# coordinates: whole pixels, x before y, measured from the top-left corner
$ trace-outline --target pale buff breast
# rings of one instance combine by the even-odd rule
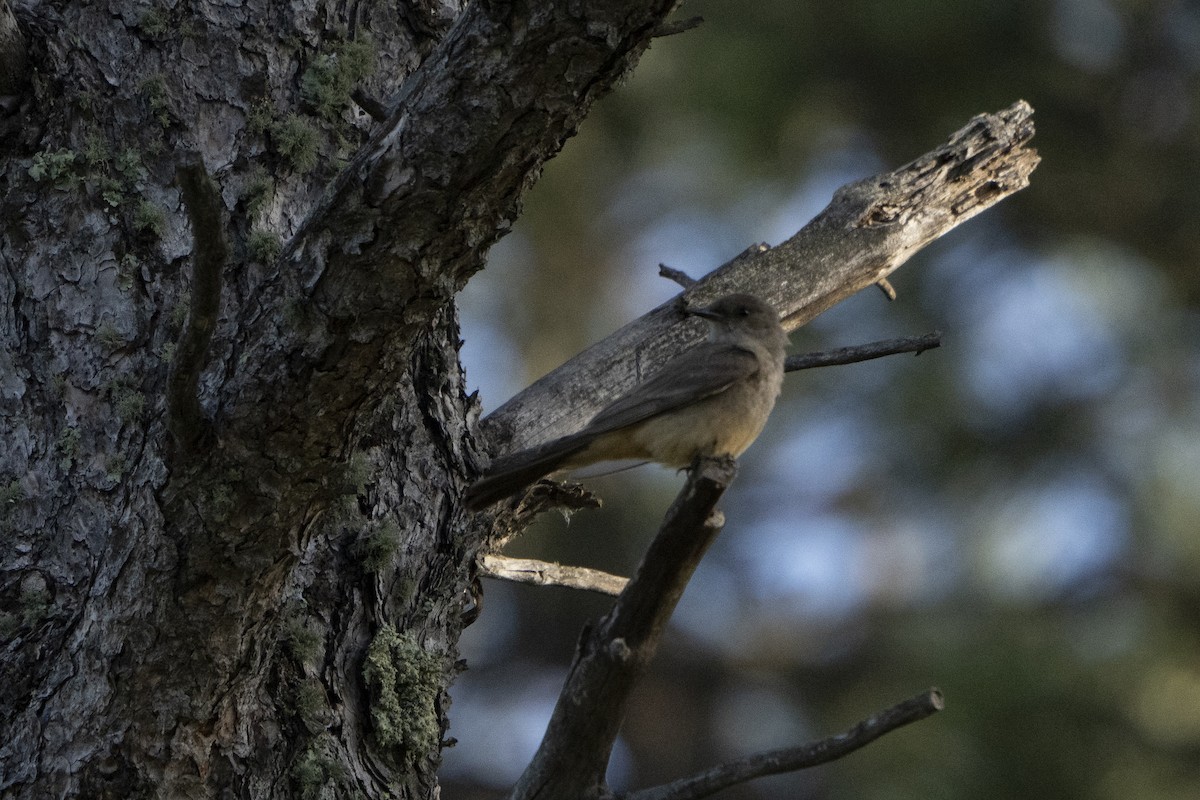
[[[697,456],[741,455],[760,434],[770,414],[779,391],[779,381],[774,381],[775,386],[767,386],[761,379],[740,383],[719,394],[629,427],[627,446],[631,452],[621,458],[645,458],[679,468],[689,466]]]

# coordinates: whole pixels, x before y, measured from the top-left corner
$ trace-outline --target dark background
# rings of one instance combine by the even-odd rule
[[[825,736],[934,684],[946,692],[947,710],[831,766],[756,782],[724,798],[1200,798],[1200,214],[1200,10],[1194,2],[1085,0],[909,3],[758,0],[752,3],[688,2],[678,15],[706,18],[698,30],[657,41],[628,84],[600,104],[536,186],[525,214],[463,296],[464,363],[487,411],[582,348],[678,291],[656,274],[659,261],[701,276],[756,241],[780,242],[804,224],[843,183],[900,165],[937,145],[974,115],[1026,99],[1034,106],[1041,163],[1030,187],[919,254],[893,276],[897,302],[871,288],[791,335],[795,352],[939,330],[946,336],[940,351],[789,375],[784,397],[723,503],[728,525],[687,592],[651,674],[634,697],[609,780],[619,789],[662,782],[741,755]],[[443,774],[447,798],[494,797],[513,782],[540,738],[582,624],[608,608],[604,597],[487,582],[485,611],[462,641],[470,668],[453,689],[452,736]],[[508,552],[629,573],[683,479],[667,470],[647,467],[587,482],[607,500],[603,511],[545,520]]]

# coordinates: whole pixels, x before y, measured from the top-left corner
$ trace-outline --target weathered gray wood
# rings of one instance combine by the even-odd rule
[[[541,586],[558,586],[601,593],[612,596],[619,595],[628,582],[626,578],[590,568],[565,565],[533,559],[518,558],[489,553],[482,556],[479,563],[479,576]]]
[[[607,615],[582,632],[573,662],[538,750],[510,794],[510,800],[599,800],[612,797],[606,785],[607,766],[624,714],[625,704],[636,681],[642,676],[655,653],[666,624],[700,560],[725,524],[723,514],[714,507],[737,474],[736,461],[727,458],[698,460],[637,569]]]
[[[843,188],[821,214],[789,241],[776,248],[754,248],[685,290],[683,300],[700,304],[731,291],[751,292],[772,301],[792,329],[854,292],[883,279],[913,253],[938,236],[1026,184],[1039,159],[1026,145],[1033,134],[1032,109],[1022,102],[999,114],[976,117],[945,145],[894,172]],[[724,523],[714,506],[735,473],[735,465],[729,460],[697,463],[637,571],[606,616],[582,634],[572,666],[538,750],[510,795],[511,800],[598,800],[615,797],[604,779],[628,695],[656,648],[662,630],[697,563]],[[514,398],[486,421],[494,442],[520,448],[568,432],[635,381],[696,339],[699,332],[685,322],[676,300],[664,305],[591,348]],[[698,798],[758,776],[802,768],[838,758],[894,728],[940,710],[941,698],[935,690],[875,715],[840,737],[754,756],[655,788],[627,793],[629,797]]]
[[[1034,132],[1031,107],[1022,100],[1002,112],[977,116],[944,144],[899,169],[839,189],[829,206],[790,239],[776,247],[756,246],[703,278],[680,296],[686,302],[701,304],[732,291],[748,292],[765,298],[775,306],[791,331],[838,302],[889,275],[918,250],[960,224],[1024,187],[1040,159],[1028,143]],[[574,431],[602,407],[678,353],[698,342],[704,328],[677,311],[678,297],[617,331],[525,389],[486,417],[483,424],[494,453],[518,450]]]

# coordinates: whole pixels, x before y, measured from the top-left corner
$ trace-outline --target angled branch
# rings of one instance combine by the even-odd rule
[[[936,331],[916,337],[904,337],[839,348],[834,350],[789,356],[785,362],[785,371],[793,371],[828,366],[854,363],[886,356],[910,352],[919,355],[924,352],[941,346],[941,332]]]
[[[737,472],[733,459],[698,460],[634,576],[603,620],[583,631],[571,669],[539,749],[512,792],[511,800],[569,797],[578,800],[603,797],[607,792],[603,779],[631,689],[653,655],[666,624],[699,560],[722,528],[724,518],[714,507]]]
[[[684,271],[660,263],[659,268],[659,275],[678,284],[685,289],[692,288],[698,281],[690,276]]]
[[[942,145],[899,169],[841,188],[828,207],[789,240],[775,247],[755,246],[699,281],[683,293],[690,304],[702,304],[731,291],[751,292],[773,303],[790,331],[864,287],[878,283],[925,245],[1025,186],[1039,159],[1028,143],[1034,132],[1031,107],[1022,101],[999,113],[977,116]],[[587,418],[704,335],[701,325],[682,316],[671,300],[577,356],[510,400],[483,421],[494,452],[506,452],[570,433],[581,419]]]
[[[194,447],[207,428],[199,403],[198,392],[199,378],[204,368],[219,309],[224,267],[228,258],[228,249],[223,222],[221,198],[217,189],[198,158],[178,168],[177,178],[192,228],[193,240],[192,275],[189,311],[178,342],[167,387],[168,427],[177,445],[185,452]]]
[[[515,558],[496,554],[482,555],[478,563],[480,576],[542,586],[558,586],[596,592],[613,596],[618,596],[628,583],[626,578],[590,568],[563,565],[534,559]]]
[[[763,776],[800,770],[836,760],[867,745],[889,732],[932,715],[944,708],[943,696],[936,688],[923,693],[877,713],[839,735],[805,745],[759,754],[718,766],[699,774],[664,785],[625,794],[622,800],[697,800],[729,787]]]

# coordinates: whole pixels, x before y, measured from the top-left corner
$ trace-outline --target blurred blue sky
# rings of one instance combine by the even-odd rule
[[[968,508],[947,508],[933,486],[920,498],[887,497],[888,516],[866,516],[838,502],[875,471],[903,468],[887,462],[897,440],[881,398],[898,370],[917,370],[935,360],[947,368],[967,410],[954,413],[963,424],[987,429],[1017,424],[1045,403],[1093,399],[1113,391],[1130,369],[1120,333],[1163,300],[1152,274],[1129,252],[1103,242],[1048,253],[1012,246],[996,249],[994,227],[974,222],[922,266],[933,274],[923,290],[938,292],[937,307],[946,309],[947,346],[913,361],[905,357],[832,370],[815,390],[807,373],[795,373],[767,432],[744,458],[743,473],[727,500],[732,523],[702,565],[671,624],[703,646],[741,657],[762,648],[765,630],[803,631],[822,620],[852,617],[871,606],[935,603],[968,582],[1007,602],[1052,598],[1109,569],[1129,545],[1128,501],[1091,464],[1046,463],[1018,483],[982,481]],[[677,162],[624,184],[608,210],[618,228],[637,215],[653,219],[608,257],[624,269],[607,319],[613,328],[675,295],[677,288],[655,274],[659,261],[697,274],[717,266],[753,241],[781,242],[824,206],[836,188],[881,168],[879,157],[859,147],[823,158],[805,183],[788,192],[776,186],[752,187],[719,208],[688,203],[697,161]],[[512,781],[539,741],[563,675],[529,663],[508,669],[512,685],[477,684],[469,671],[455,689],[454,725],[472,734],[446,755],[448,768]],[[470,387],[480,390],[486,413],[523,387],[522,346],[496,318],[506,312],[501,286],[526,267],[528,248],[520,224],[493,251],[488,270],[474,279],[461,298],[463,357]],[[792,340],[835,346],[918,332],[873,289],[822,316]],[[512,653],[493,629],[490,644],[476,646],[472,628],[462,641],[468,663],[486,662],[492,652]],[[640,479],[679,484],[682,478],[653,466],[640,468]],[[897,276],[902,305],[923,299],[906,295],[904,267]],[[489,586],[489,620],[504,617],[492,596],[501,591]],[[823,644],[834,658],[842,640],[827,636]]]
[[[688,9],[711,20],[697,33],[655,44],[609,114],[594,115],[549,169],[529,202],[541,224],[522,218],[461,296],[464,366],[487,412],[583,346],[675,295],[678,287],[656,276],[660,261],[699,277],[758,241],[779,244],[823,208],[838,187],[917,157],[975,114],[1027,97],[1036,109],[1043,163],[1030,188],[935,243],[892,276],[900,298],[892,304],[870,288],[792,333],[793,351],[817,350],[942,329],[945,344],[937,351],[791,375],[767,430],[742,459],[738,479],[722,502],[729,524],[700,567],[671,624],[688,651],[743,670],[737,682],[714,689],[710,727],[732,755],[830,731],[809,726],[814,696],[802,703],[772,675],[872,659],[888,645],[869,638],[869,619],[936,620],[939,650],[969,662],[946,671],[971,710],[929,737],[936,771],[913,766],[913,794],[851,782],[854,798],[932,796],[934,771],[941,796],[1191,798],[1197,789],[1164,752],[1146,751],[1089,770],[1107,794],[1054,782],[1080,768],[1060,729],[1051,743],[1060,756],[1032,744],[1029,706],[1072,688],[1125,697],[1070,728],[1090,758],[1116,740],[1188,749],[1200,739],[1200,673],[1195,651],[1160,629],[1162,612],[1129,588],[1200,573],[1200,316],[1187,298],[1194,262],[1196,77],[1200,70],[1200,6],[1191,2],[1128,3],[1092,0],[972,5],[948,0],[927,6],[762,3],[734,9],[706,1]],[[502,773],[485,766],[495,736],[533,752],[563,673],[522,649],[521,591],[488,582],[488,616],[463,636],[463,654],[474,668],[460,678],[451,718],[461,744],[445,754],[450,767],[484,782]],[[595,523],[549,526],[537,545],[581,539],[580,553],[612,547],[633,552],[655,526],[605,508]],[[589,482],[616,505],[665,506],[683,478],[659,467]],[[1067,609],[1060,630],[1045,626],[1046,608]],[[548,610],[567,600],[550,590],[535,603]],[[1034,752],[1000,753],[1001,722],[1013,722],[1003,746]],[[791,784],[759,796],[801,797]],[[1113,666],[1131,652],[1132,674]],[[1007,630],[992,615],[1024,624]]]

